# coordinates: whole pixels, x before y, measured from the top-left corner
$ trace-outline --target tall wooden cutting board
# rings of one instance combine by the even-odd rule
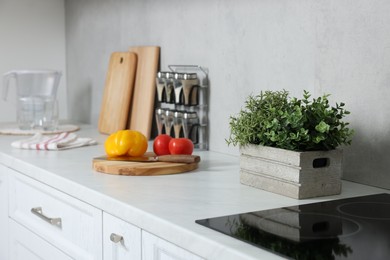
[[[137,69],[132,102],[131,109],[129,114],[128,129],[137,130],[141,132],[149,139],[150,139],[152,125],[152,121],[154,117],[154,102],[156,89],[155,88],[156,84],[155,81],[159,63],[160,46],[139,46],[137,47],[130,47],[129,51],[137,54]]]
[[[111,54],[108,71],[106,77],[106,79],[98,125],[99,132],[106,134],[110,134],[119,130],[126,129],[128,120],[128,117],[136,74],[137,58],[137,54],[130,52],[115,52]]]

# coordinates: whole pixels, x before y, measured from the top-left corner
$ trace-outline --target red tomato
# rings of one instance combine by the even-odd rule
[[[186,138],[173,138],[169,143],[169,150],[171,154],[184,154],[191,155],[193,151],[194,147],[193,143],[190,139]]]
[[[169,148],[169,144],[172,138],[172,137],[166,134],[161,134],[156,137],[153,143],[153,150],[156,155],[166,155],[170,154]]]

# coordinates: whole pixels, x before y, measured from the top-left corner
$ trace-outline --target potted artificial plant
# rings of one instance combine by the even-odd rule
[[[342,150],[337,148],[342,145],[349,145],[354,131],[348,128],[348,123],[342,121],[343,117],[349,113],[344,107],[344,103],[337,104],[333,107],[329,105],[328,94],[310,100],[310,93],[305,90],[302,99],[289,97],[289,92],[284,91],[265,91],[256,96],[250,95],[245,103],[245,108],[240,111],[238,115],[230,117],[230,137],[226,140],[228,144],[239,145],[240,149],[240,179],[241,183],[294,198],[301,199],[305,198],[338,194],[341,192],[342,157]]]

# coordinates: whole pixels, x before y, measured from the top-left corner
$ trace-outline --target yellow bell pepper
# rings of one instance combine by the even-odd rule
[[[146,137],[141,133],[137,131],[133,130],[119,130],[109,136],[106,140],[104,145],[106,153],[109,157],[114,157],[127,155],[132,156],[142,156],[146,151],[148,147],[148,143]]]

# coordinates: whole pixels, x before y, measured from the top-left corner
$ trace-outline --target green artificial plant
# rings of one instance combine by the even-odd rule
[[[245,109],[242,109],[237,116],[231,116],[229,122],[231,131],[230,136],[226,141],[230,146],[230,144],[243,146],[249,144],[254,144],[298,151],[331,150],[341,145],[350,145],[353,132],[354,131],[348,128],[349,123],[342,121],[343,117],[350,112],[344,109],[345,103],[336,103],[335,107],[330,107],[328,99],[329,95],[324,95],[317,98],[310,99],[311,95],[308,91],[304,91],[302,99],[290,98],[288,91],[263,91],[258,96],[250,95],[245,103]]]

